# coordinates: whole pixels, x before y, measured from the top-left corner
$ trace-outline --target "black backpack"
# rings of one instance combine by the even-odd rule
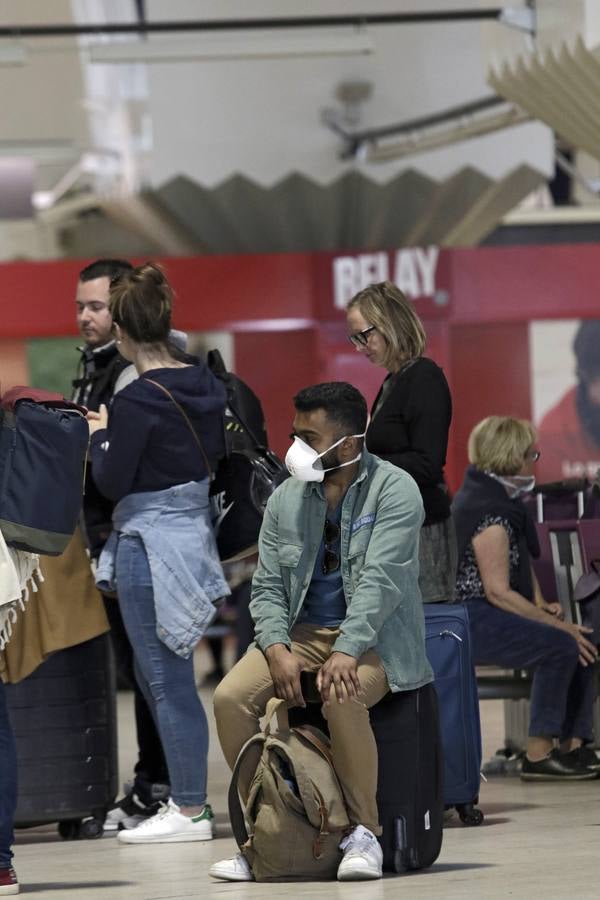
[[[233,562],[257,552],[259,533],[267,501],[275,489],[289,474],[277,455],[269,450],[263,410],[259,399],[249,386],[227,369],[218,350],[212,350],[207,355],[208,368],[225,384],[227,392],[227,405],[224,416],[225,454],[217,467],[211,487],[214,526],[220,558],[224,562]]]

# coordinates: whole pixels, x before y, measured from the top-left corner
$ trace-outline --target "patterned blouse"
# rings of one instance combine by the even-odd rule
[[[484,598],[485,594],[472,543],[471,541],[458,564],[456,590],[456,602],[463,603],[474,598]],[[489,514],[481,520],[474,533],[474,537],[493,525],[501,525],[507,533],[509,544],[509,577],[511,588],[516,589],[519,563],[519,551],[514,528],[506,518]]]

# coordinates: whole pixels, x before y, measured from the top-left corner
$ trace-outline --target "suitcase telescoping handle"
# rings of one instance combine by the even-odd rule
[[[458,635],[454,632],[449,629],[446,629],[438,633],[437,637],[450,637],[454,638],[457,642],[463,643],[463,639]]]
[[[458,642],[463,643],[463,639],[456,633],[449,629],[445,629],[437,633],[433,633],[426,636],[426,641],[435,638],[440,638],[451,637]]]

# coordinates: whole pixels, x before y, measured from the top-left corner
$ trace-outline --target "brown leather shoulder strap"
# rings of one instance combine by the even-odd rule
[[[201,452],[208,474],[209,478],[213,476],[213,471],[204,448],[201,440],[193,426],[189,417],[181,405],[175,399],[170,391],[163,385],[159,382],[149,378],[144,378],[145,381],[152,384],[166,394],[181,414],[189,428]]]
[[[311,728],[304,726],[294,726],[292,730],[295,733],[300,735],[318,751],[327,761],[334,770],[335,771],[332,754],[329,747]]]

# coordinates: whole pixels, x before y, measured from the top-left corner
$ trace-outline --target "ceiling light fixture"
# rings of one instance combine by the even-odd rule
[[[307,57],[348,56],[374,53],[374,45],[370,36],[361,29],[354,33],[330,35],[315,33],[306,36],[298,34],[260,35],[227,38],[205,37],[195,39],[130,41],[93,44],[88,48],[90,62],[99,64],[170,63],[190,61],[209,61],[225,59],[265,59]]]

